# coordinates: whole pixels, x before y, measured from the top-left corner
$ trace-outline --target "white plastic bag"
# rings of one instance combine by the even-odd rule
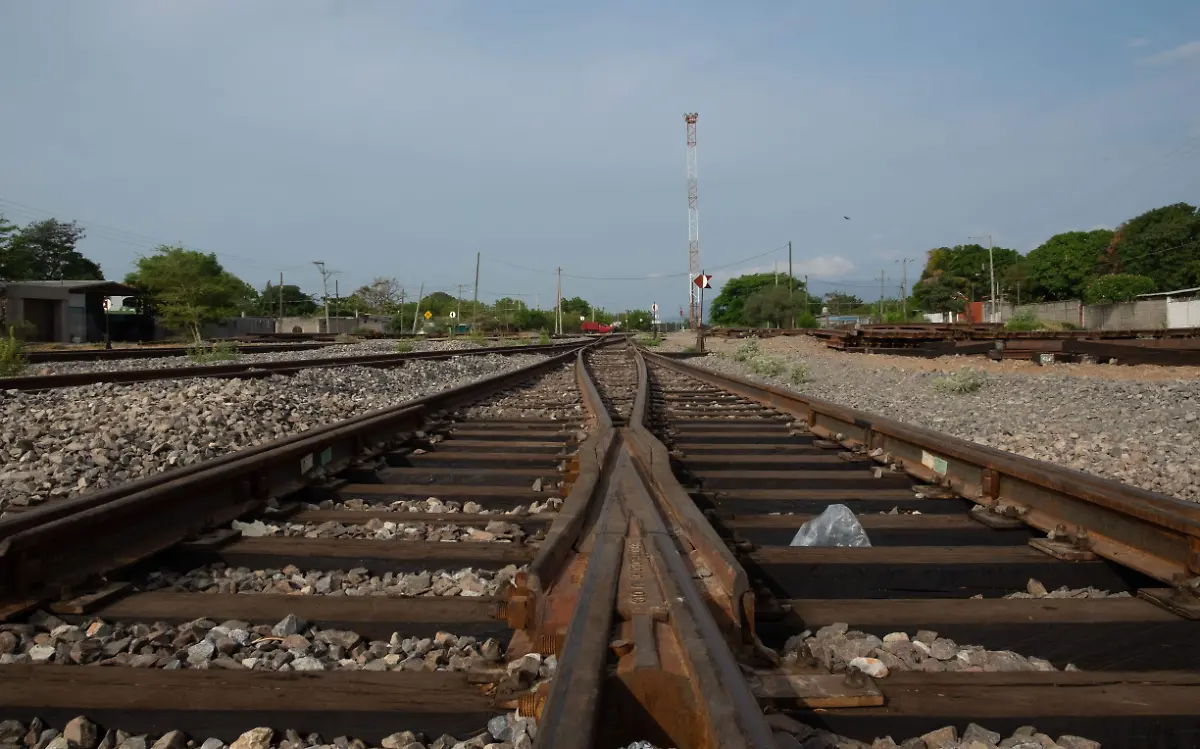
[[[847,506],[840,504],[829,505],[819,516],[804,523],[791,541],[790,546],[819,547],[870,547],[871,543],[861,525],[854,514]]]

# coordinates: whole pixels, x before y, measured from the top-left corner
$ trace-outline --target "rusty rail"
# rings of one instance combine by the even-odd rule
[[[1200,609],[1191,596],[1200,584],[1200,506],[1086,473],[1037,461],[819,399],[699,368],[648,352],[642,352],[651,362],[769,405],[807,423],[814,434],[838,441],[848,448],[868,453],[879,463],[892,465],[923,481],[944,485],[963,497],[1000,514],[1015,517],[1072,545],[1143,573],[1176,588],[1172,609],[1200,619]]]

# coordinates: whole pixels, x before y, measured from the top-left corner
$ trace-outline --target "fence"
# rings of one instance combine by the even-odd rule
[[[1200,327],[1200,298],[1176,301],[1169,298],[1166,303],[1167,328],[1189,328]]]
[[[1006,322],[1016,316],[1031,315],[1041,322],[1051,324],[1066,324],[1091,330],[1151,330],[1200,326],[1200,301],[1178,302],[1162,299],[1144,299],[1139,301],[1096,305],[1083,305],[1079,300],[1073,300],[1000,308],[1001,320]]]

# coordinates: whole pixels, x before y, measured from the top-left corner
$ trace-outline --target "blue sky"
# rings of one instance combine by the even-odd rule
[[[89,227],[82,249],[115,278],[161,241],[218,252],[225,266],[258,287],[279,276],[318,292],[317,259],[335,269],[342,294],[378,275],[396,276],[411,292],[473,284],[475,252],[483,253],[481,298],[513,295],[552,306],[556,265],[563,268],[563,291],[614,309],[660,305],[668,312],[686,302],[685,111],[699,111],[700,230],[703,262],[716,279],[785,262],[790,239],[797,274],[809,274],[818,293],[838,287],[874,298],[881,270],[895,283],[904,257],[922,260],[926,250],[990,232],[998,244],[1027,251],[1057,231],[1112,225],[1160,204],[1200,199],[1200,4],[1193,1],[809,2],[401,2],[378,0],[0,0],[0,212],[19,224],[51,214]]]

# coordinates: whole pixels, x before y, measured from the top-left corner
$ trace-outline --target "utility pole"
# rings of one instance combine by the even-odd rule
[[[323,297],[325,312],[325,330],[327,334],[330,332],[330,325],[329,302],[327,282],[330,273],[326,271],[325,264],[323,261],[313,261],[313,264],[317,266],[322,276],[323,288]]]
[[[990,299],[989,322],[995,322],[997,289],[995,280],[994,269],[994,260],[992,236],[988,234],[969,237],[967,239],[981,239],[986,238],[988,242],[989,264],[989,279]]]
[[[334,295],[336,311],[340,313],[342,311],[340,307],[340,299],[339,284],[338,279],[335,279],[335,297]],[[343,316],[339,314],[338,316]]]
[[[698,195],[697,140],[697,125],[698,113],[684,113],[686,127],[688,216],[689,235],[688,239],[689,261],[688,285],[689,293],[689,321],[699,329],[702,315],[701,306],[702,289],[695,286],[693,280],[702,271],[700,263],[699,229],[698,222]]]
[[[789,304],[792,298],[794,283],[792,261],[792,243],[789,239],[788,246],[788,292]],[[793,313],[790,327],[793,329],[796,327],[796,317],[793,310]]]
[[[472,309],[473,317],[473,325],[477,325],[478,309],[478,297],[479,275],[481,253],[477,251],[477,260],[476,262],[473,301]]]
[[[279,316],[280,320],[278,328],[278,332],[282,332],[284,312],[284,298],[283,291],[284,277],[283,272],[280,272],[279,283]]]
[[[902,264],[902,283],[901,292],[904,321],[907,321],[907,262],[914,261],[913,259],[903,258],[896,261]]]
[[[808,279],[807,274],[804,277],[805,290],[804,291],[804,308],[806,315],[809,311],[809,298]]]
[[[557,267],[556,302],[556,318],[555,326],[557,335],[562,335],[561,300],[561,267]]]
[[[423,298],[423,281],[420,286],[419,294],[415,306],[412,330],[412,334],[415,335],[417,326],[418,318],[420,311],[420,303]]]
[[[882,323],[883,321],[884,290],[886,277],[885,272],[881,270],[881,282],[879,304],[879,322]]]

